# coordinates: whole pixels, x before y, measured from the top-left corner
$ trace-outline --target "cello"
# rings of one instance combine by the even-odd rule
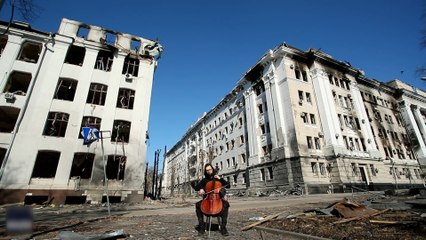
[[[223,206],[221,197],[220,196],[220,192],[222,188],[222,185],[220,181],[216,181],[218,180],[214,178],[206,184],[205,190],[206,188],[206,194],[205,192],[206,197],[202,200],[201,205],[201,211],[207,216],[213,216],[219,214],[222,210]]]

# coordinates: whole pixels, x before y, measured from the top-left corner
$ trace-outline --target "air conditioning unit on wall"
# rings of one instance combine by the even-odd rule
[[[7,93],[4,94],[5,99],[8,101],[14,100],[15,98],[14,94],[12,93],[7,92]]]
[[[132,74],[127,73],[125,76],[126,81],[132,81],[134,78]]]

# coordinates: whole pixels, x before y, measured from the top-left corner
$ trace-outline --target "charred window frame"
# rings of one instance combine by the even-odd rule
[[[69,117],[69,114],[61,112],[49,112],[48,116],[43,133],[44,137],[45,136],[64,137],[65,135]]]
[[[114,57],[114,53],[111,51],[104,50],[100,50],[98,53],[94,68],[97,69],[108,72],[112,70],[111,69]]]
[[[75,94],[78,82],[75,80],[63,78],[59,78],[58,83],[55,92],[54,99],[65,100],[69,101],[73,101],[74,99]]]
[[[138,77],[139,67],[140,60],[137,58],[133,58],[129,55],[125,57],[122,73],[123,74],[130,74],[133,76]]]
[[[108,87],[107,85],[96,83],[91,83],[87,99],[86,103],[100,105],[104,105],[107,93]]]
[[[119,89],[119,90],[116,107],[120,108],[129,109],[133,109],[135,95],[135,91],[130,89],[122,88]]]
[[[74,155],[73,161],[71,169],[70,178],[74,177],[78,177],[82,179],[90,179],[92,174],[93,164],[95,156],[95,154],[91,153],[76,152]]]
[[[0,58],[2,55],[2,53],[5,48],[7,44],[8,38],[7,36],[3,37],[0,37]]]
[[[80,129],[82,129],[84,127],[88,127],[97,128],[95,129],[100,130],[101,124],[102,119],[97,117],[88,116],[84,116],[86,117],[83,117]],[[81,133],[79,133],[78,137],[79,139],[83,139],[83,137]]]
[[[68,50],[67,53],[66,57],[64,62],[69,64],[81,66],[83,65],[86,51],[87,50],[83,47],[78,46],[74,45],[71,45]]]
[[[15,95],[20,95],[25,96],[30,84],[32,76],[31,74],[22,72],[13,72],[10,76],[3,90],[3,92],[7,92],[17,94]]]
[[[60,155],[61,153],[57,151],[43,150],[42,150],[38,152],[33,170],[31,178],[54,178],[56,174],[57,168],[59,161]]]
[[[21,51],[18,57],[18,60],[21,60],[27,62],[33,63],[37,63],[42,49],[42,45],[41,43],[29,42],[24,42],[22,45]]]
[[[131,122],[122,120],[115,120],[113,125],[113,129],[111,137],[111,142],[124,142],[128,143],[130,134]]]
[[[0,132],[9,133],[13,131],[19,115],[20,109],[18,108],[6,106],[0,106]]]
[[[254,90],[257,96],[258,96],[264,92],[265,92],[265,88],[264,83],[263,81],[260,81],[256,83],[253,87]]]
[[[106,171],[107,179],[112,180],[124,180],[125,168],[127,158],[126,156],[116,155],[108,155],[108,159],[106,167]]]

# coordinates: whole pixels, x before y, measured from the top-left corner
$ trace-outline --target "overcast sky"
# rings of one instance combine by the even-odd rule
[[[169,149],[181,138],[189,127],[203,114],[215,106],[233,87],[242,76],[268,49],[272,49],[283,42],[302,50],[313,48],[319,49],[341,61],[348,61],[354,67],[365,71],[366,76],[385,82],[395,79],[400,79],[416,87],[426,90],[426,81],[421,81],[415,70],[426,64],[426,49],[422,49],[420,45],[422,31],[426,31],[426,17],[422,18],[422,12],[425,12],[425,1],[417,0],[360,0],[352,1],[330,0],[304,0],[300,1],[264,0],[215,0],[211,1],[195,0],[116,1],[84,0],[63,1],[33,0],[37,5],[38,17],[29,22],[33,28],[48,32],[57,32],[62,17],[150,39],[158,39],[164,47],[164,52],[160,60],[154,78],[149,127],[150,137],[147,157],[149,162],[153,162],[155,149],[161,149],[163,155],[165,145]],[[10,16],[10,7],[7,2],[0,13],[0,20],[8,21]],[[15,20],[23,20],[16,12]]]

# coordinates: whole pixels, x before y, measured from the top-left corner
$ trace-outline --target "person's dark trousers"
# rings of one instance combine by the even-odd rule
[[[202,199],[200,202],[199,200],[196,204],[196,213],[199,225],[199,226],[204,225],[204,215],[201,210],[201,205]]]

